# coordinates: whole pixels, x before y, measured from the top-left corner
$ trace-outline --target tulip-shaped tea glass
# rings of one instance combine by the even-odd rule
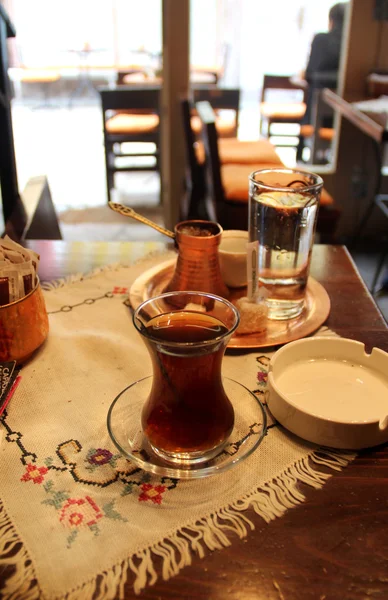
[[[323,182],[319,176],[311,173],[290,169],[273,168],[253,172],[249,179],[249,263],[252,268],[250,296],[263,298],[268,306],[268,318],[278,320],[294,318],[302,313],[309,272],[320,198]]]
[[[146,345],[152,360],[153,376],[151,391],[142,411],[142,429],[154,452],[165,460],[174,464],[189,465],[205,462],[221,452],[233,430],[234,420],[234,409],[224,390],[221,374],[221,365],[227,343],[239,324],[239,313],[231,303],[220,297],[202,292],[178,291],[163,294],[142,303],[134,312],[133,322]],[[184,307],[176,310],[175,306]]]

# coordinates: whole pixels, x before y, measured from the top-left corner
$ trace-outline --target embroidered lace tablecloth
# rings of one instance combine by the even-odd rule
[[[157,477],[138,469],[118,454],[108,435],[106,424],[107,411],[115,396],[132,382],[151,373],[150,357],[132,324],[130,309],[124,304],[131,283],[145,270],[172,256],[165,253],[128,267],[115,266],[83,278],[75,277],[44,293],[51,327],[47,342],[21,372],[21,381],[0,422],[0,565],[14,565],[14,572],[0,593],[4,599],[109,598],[122,597],[127,577],[131,578],[136,593],[156,581],[158,574],[167,579],[176,574],[196,556],[203,557],[205,547],[214,550],[229,545],[238,536],[252,535],[253,524],[243,513],[249,506],[268,522],[304,500],[297,483],[302,481],[319,489],[329,476],[320,471],[321,463],[340,470],[353,455],[319,449],[292,436],[272,423],[262,444],[249,458],[226,473],[205,479],[186,481]],[[257,350],[238,355],[225,355],[222,373],[260,394],[264,392],[269,355]],[[156,573],[153,563],[155,556],[162,557],[162,573]]]

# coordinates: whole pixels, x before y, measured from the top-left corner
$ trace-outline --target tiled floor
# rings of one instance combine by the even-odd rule
[[[162,240],[163,236],[152,229],[112,212],[108,207],[106,198],[102,119],[98,98],[80,98],[70,109],[66,99],[51,99],[52,107],[39,108],[39,98],[26,105],[17,100],[13,105],[13,119],[19,186],[22,190],[29,178],[39,175],[47,175],[56,209],[59,215],[62,234],[65,240],[95,240],[100,241],[142,239]],[[158,174],[150,172],[117,175],[117,201],[127,203],[153,220],[162,222],[160,202],[160,184]],[[378,251],[368,252],[362,249],[353,252],[354,259],[367,285],[371,285],[379,255]],[[240,135],[242,139],[254,139],[259,125],[257,110],[248,108],[241,111],[240,124]],[[388,294],[375,299],[388,321]],[[285,148],[281,157],[289,166],[293,166],[294,158],[293,150]]]

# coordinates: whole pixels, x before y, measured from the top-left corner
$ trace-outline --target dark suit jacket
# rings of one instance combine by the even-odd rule
[[[309,59],[306,70],[306,79],[309,83],[314,73],[328,71],[337,71],[339,66],[341,43],[341,30],[337,29],[334,29],[327,33],[320,33],[315,36],[312,42]]]
[[[307,123],[311,123],[311,113],[314,91],[316,89],[326,87],[335,89],[337,84],[337,75],[339,66],[341,46],[341,29],[335,28],[327,33],[318,33],[313,39],[311,47],[309,60],[306,69],[305,78],[309,85],[306,101],[306,112],[302,122]]]

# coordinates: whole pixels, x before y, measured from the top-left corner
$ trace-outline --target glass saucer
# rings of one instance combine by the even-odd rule
[[[255,395],[244,386],[229,378],[223,378],[224,389],[233,406],[235,413],[235,422],[233,430],[226,445],[217,456],[199,466],[195,465],[190,467],[183,465],[172,466],[154,453],[142,431],[141,422],[141,411],[151,389],[152,377],[150,376],[137,381],[126,388],[116,397],[109,409],[107,417],[107,425],[109,434],[116,448],[129,460],[141,468],[152,473],[172,478],[185,479],[201,478],[221,473],[231,468],[246,458],[259,446],[266,432],[266,414],[263,406]]]

